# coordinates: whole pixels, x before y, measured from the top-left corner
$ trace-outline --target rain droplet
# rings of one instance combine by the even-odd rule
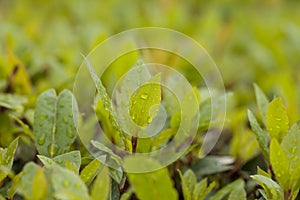
[[[277,117],[274,119],[277,121],[281,121],[281,118]]]
[[[65,187],[69,187],[70,185],[71,184],[67,181],[63,181],[63,186]]]
[[[69,138],[73,138],[75,134],[72,133],[74,132],[68,131],[67,130],[67,135]]]
[[[135,120],[136,118],[134,114],[132,117],[132,120]]]
[[[38,139],[38,143],[39,145],[43,145],[45,142],[45,134],[42,134]]]
[[[44,120],[42,119],[47,119],[49,117],[46,115],[42,115],[41,114],[40,119]]]
[[[148,98],[148,94],[145,93],[141,95],[140,98],[144,100],[147,100]]]
[[[65,118],[63,118],[63,122],[66,124],[68,124],[68,120]]]
[[[74,154],[73,157],[76,158],[78,157],[78,154]]]
[[[60,160],[55,161],[59,164],[63,164],[61,163],[64,161]]]

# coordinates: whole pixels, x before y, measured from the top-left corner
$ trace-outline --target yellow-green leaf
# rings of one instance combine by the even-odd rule
[[[107,167],[103,167],[103,168],[99,174],[98,174],[96,179],[92,186],[91,191],[91,196],[92,200],[106,200],[109,194],[110,186],[110,182],[109,171]]]
[[[289,171],[289,162],[285,153],[278,142],[277,139],[273,139],[271,140],[270,149],[270,160],[272,167],[277,179],[284,190],[285,189],[289,189],[289,180],[290,176]]]
[[[282,99],[280,98],[275,98],[269,105],[267,112],[266,123],[267,121],[267,128],[270,133],[271,138],[275,138],[280,142],[282,140],[289,128],[289,120],[287,115],[286,110],[282,102]]]
[[[160,78],[161,76],[162,75],[158,74],[153,77],[147,82],[143,85],[131,96],[130,101],[130,115],[132,119],[137,125],[142,126],[146,126],[152,122],[158,111],[161,100],[161,93]]]

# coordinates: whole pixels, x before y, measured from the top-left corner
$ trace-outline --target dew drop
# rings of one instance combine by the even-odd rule
[[[74,136],[73,132],[69,131],[68,130],[66,134],[69,138],[73,138]]]
[[[64,162],[62,160],[58,160],[56,161],[58,164],[62,164]]]
[[[39,124],[40,128],[41,127],[44,125],[41,121]]]
[[[291,151],[291,152],[293,155],[296,151],[296,147],[293,147]]]
[[[281,121],[281,118],[277,117],[274,119],[277,121]]]
[[[145,93],[141,95],[140,98],[144,100],[147,100],[148,98],[148,94]]]
[[[38,138],[38,143],[39,145],[43,145],[45,142],[45,134],[41,134],[43,135]]]
[[[152,118],[150,117],[148,117],[148,121],[147,119],[148,123],[150,123],[152,122]]]
[[[81,188],[81,185],[77,183],[78,184],[75,184],[76,189],[77,188]]]
[[[64,108],[65,107],[62,103],[60,106],[60,108]]]
[[[76,158],[78,157],[78,154],[74,154],[73,157]]]
[[[65,187],[69,187],[70,185],[71,184],[67,181],[63,181],[63,186]]]
[[[66,124],[68,124],[68,120],[65,118],[63,118],[63,122]]]
[[[41,115],[40,118],[41,120],[46,119],[49,117],[46,115]]]
[[[5,164],[9,164],[10,160],[10,157],[7,157],[5,161]]]
[[[278,125],[275,126],[277,127],[275,128],[280,129],[280,126]]]
[[[50,159],[46,161],[49,163],[47,164],[51,164],[50,165],[54,162]]]
[[[132,117],[132,120],[135,120],[136,118],[134,114]]]
[[[73,114],[71,112],[68,116],[71,118],[73,118]]]

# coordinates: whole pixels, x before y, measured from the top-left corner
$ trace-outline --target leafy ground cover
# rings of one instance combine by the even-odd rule
[[[300,131],[299,126],[300,33],[300,4],[296,1],[219,1],[200,2],[191,0],[185,1],[133,1],[129,3],[116,0],[102,2],[92,1],[29,1],[14,0],[0,2],[0,147],[0,199],[124,199],[185,199],[190,200],[213,199],[297,199],[300,186]],[[226,90],[227,111],[225,124],[218,142],[206,157],[202,157],[201,146],[211,118],[210,111],[219,105],[211,105],[202,79],[196,76],[190,66],[181,60],[174,62],[171,55],[164,55],[160,52],[154,52],[159,62],[172,66],[185,75],[194,88],[190,95],[196,98],[199,105],[194,114],[201,114],[197,134],[188,150],[176,161],[168,166],[160,167],[159,163],[145,159],[127,159],[123,167],[117,151],[108,148],[96,140],[91,142],[94,148],[101,152],[96,160],[83,145],[85,139],[90,140],[89,129],[85,130],[80,129],[82,113],[77,109],[72,91],[76,73],[83,60],[82,55],[86,55],[100,42],[112,35],[128,29],[145,26],[156,26],[174,29],[184,33],[198,41],[208,51],[220,70]],[[143,153],[158,149],[170,142],[179,127],[180,120],[175,106],[166,126],[160,135],[150,140],[124,134],[120,128],[117,119],[123,111],[115,110],[110,101],[115,82],[130,68],[139,64],[140,55],[134,52],[126,57],[119,58],[101,79],[98,79],[96,102],[93,108],[108,138],[120,147],[132,153]],[[142,126],[149,124],[153,121],[158,111],[154,110],[147,115],[140,112],[147,111],[155,104],[171,105],[162,88],[155,84],[161,80],[161,74],[154,74],[130,99],[130,116],[135,123]],[[147,173],[137,173],[125,172],[124,167],[138,166],[142,170],[151,165],[161,169]],[[86,131],[86,138],[79,138],[76,130]],[[211,123],[217,130],[221,125],[217,119]],[[216,92],[214,98],[222,100],[222,96]],[[109,167],[102,163],[110,163]],[[122,103],[121,99],[116,103]]]

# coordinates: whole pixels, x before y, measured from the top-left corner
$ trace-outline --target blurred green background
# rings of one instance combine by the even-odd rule
[[[198,41],[208,52],[216,63],[223,77],[226,90],[233,93],[231,104],[232,108],[227,117],[232,121],[229,125],[234,133],[247,124],[246,113],[247,108],[254,108],[254,100],[253,83],[257,83],[266,92],[269,97],[280,96],[284,98],[292,124],[299,119],[300,97],[299,83],[300,75],[300,2],[296,1],[265,0],[261,1],[256,0],[198,1],[194,0],[178,1],[165,0],[157,1],[145,1],[141,0],[124,1],[118,0],[102,1],[56,0],[52,1],[44,0],[33,1],[13,0],[0,0],[0,91],[10,90],[10,92],[25,95],[30,98],[29,107],[33,107],[37,95],[46,89],[54,87],[58,90],[65,88],[72,89],[75,75],[83,60],[81,54],[87,55],[98,43],[115,34],[132,28],[152,26],[170,28],[184,33]],[[12,81],[13,88],[7,88],[7,82]]]

